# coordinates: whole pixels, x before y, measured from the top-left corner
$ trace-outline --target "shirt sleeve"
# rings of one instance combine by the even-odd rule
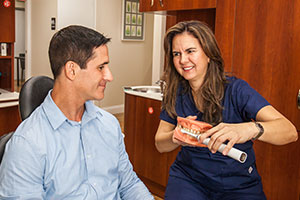
[[[160,119],[172,124],[176,126],[177,124],[177,120],[172,118],[172,117],[169,116],[165,109],[161,111],[160,115]]]
[[[119,186],[119,190],[121,199],[128,200],[154,200],[153,196],[150,193],[142,181],[138,178],[136,174],[133,170],[133,168],[129,160],[128,155],[126,152],[123,137],[120,129],[119,146],[120,159],[119,164],[119,177],[120,181]]]
[[[270,105],[268,101],[263,97],[254,89],[246,82],[240,79],[237,79],[233,84],[233,89],[232,91],[235,98],[236,105],[239,112],[245,121],[249,121],[252,119],[256,119],[256,116],[259,110],[268,105]]]
[[[33,149],[33,147],[24,137],[18,136],[13,135],[6,145],[5,152],[0,168],[0,199],[20,199],[24,200],[29,199],[44,199],[45,195],[43,188],[43,171],[41,166],[41,162],[40,158],[36,155],[38,151]]]

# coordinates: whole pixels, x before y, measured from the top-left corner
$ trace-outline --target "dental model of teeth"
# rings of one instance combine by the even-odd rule
[[[177,117],[177,126],[175,129],[174,134],[174,138],[185,143],[196,146],[203,147],[207,147],[208,144],[210,140],[210,138],[206,138],[203,142],[203,144],[199,143],[200,138],[201,134],[213,127],[211,125],[207,123],[189,119],[180,117]],[[245,162],[247,158],[247,154],[244,152],[232,147],[228,153],[227,156],[228,156],[242,163],[244,163]],[[227,145],[223,144],[219,147],[218,151],[222,153],[226,146]]]

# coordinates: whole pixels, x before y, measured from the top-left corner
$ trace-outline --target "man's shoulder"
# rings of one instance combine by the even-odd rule
[[[17,128],[14,134],[15,135],[17,136],[21,136],[25,138],[29,137],[33,137],[37,134],[41,134],[42,130],[44,130],[47,128],[46,126],[48,122],[47,117],[44,112],[42,108],[42,106],[38,106],[30,115],[30,116],[23,121],[21,123]]]

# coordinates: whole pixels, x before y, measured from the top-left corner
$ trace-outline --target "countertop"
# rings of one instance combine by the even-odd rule
[[[0,108],[10,107],[12,106],[16,106],[20,103],[18,101],[19,97],[19,93],[15,92],[11,92],[0,88]]]
[[[159,92],[153,92],[153,90],[159,90],[160,92],[160,87],[158,86],[126,86],[122,88],[125,93],[137,96],[143,97],[160,101],[162,101],[162,94]],[[144,91],[137,91],[135,90],[141,89]]]

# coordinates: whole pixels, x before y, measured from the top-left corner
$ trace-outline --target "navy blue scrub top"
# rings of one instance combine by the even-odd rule
[[[170,169],[170,176],[174,176],[193,181],[214,191],[225,191],[244,188],[257,184],[261,181],[255,165],[255,155],[252,147],[253,142],[248,140],[245,144],[235,144],[234,147],[246,152],[248,155],[247,159],[245,163],[241,163],[232,159],[232,158],[225,156],[218,152],[214,154],[209,151],[207,147],[192,147],[182,146],[181,150],[178,154],[175,161]],[[227,77],[228,83],[225,88],[223,103],[224,110],[222,115],[224,123],[237,123],[248,122],[252,119],[256,119],[257,112],[262,108],[270,104],[256,91],[248,85],[248,83],[240,79],[233,77]],[[182,93],[182,87],[178,88],[176,100],[176,112],[179,117],[197,116],[197,120],[202,121],[202,114],[196,107],[193,99],[191,93]],[[175,125],[177,125],[177,120],[170,117],[164,109],[160,115],[160,119]]]

